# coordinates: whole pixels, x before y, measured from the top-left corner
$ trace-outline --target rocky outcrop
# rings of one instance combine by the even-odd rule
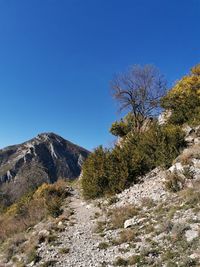
[[[188,145],[200,144],[200,126],[192,128],[190,126],[186,126],[182,129],[184,130],[186,134],[185,141],[186,141]]]
[[[182,152],[175,160],[173,165],[168,170],[172,173],[177,173],[177,174],[186,176],[189,179],[196,180],[200,179],[200,128],[199,126],[194,128],[188,127],[190,126],[185,126],[183,130],[185,131],[186,135],[185,140],[187,144],[187,146]]]
[[[10,146],[0,150],[0,184],[10,180],[14,180],[19,173],[21,169],[27,166],[36,165],[41,165],[48,178],[49,182],[55,182],[59,178],[64,178],[73,179],[79,176],[81,171],[81,166],[83,162],[88,155],[89,151],[72,143],[53,133],[43,133],[32,139],[19,145]],[[29,167],[26,169],[30,169]]]

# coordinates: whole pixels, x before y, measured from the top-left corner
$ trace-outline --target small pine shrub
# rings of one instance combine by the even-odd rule
[[[119,121],[114,122],[111,127],[110,130],[111,133],[116,136],[123,137],[125,136],[135,128],[135,124],[134,117],[131,113],[128,113],[124,118]]]
[[[101,145],[100,147],[96,148],[94,152],[91,154],[89,156],[85,162],[83,166],[83,172],[81,182],[84,197],[87,198],[95,198],[104,195],[108,187],[108,159],[109,151],[104,149]]]

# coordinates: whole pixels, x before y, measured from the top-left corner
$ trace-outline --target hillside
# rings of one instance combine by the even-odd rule
[[[71,193],[62,203],[63,213],[55,219],[50,218],[30,228],[27,232],[8,239],[2,250],[2,260],[3,266],[35,266],[39,267],[50,266],[63,267],[68,266],[72,267],[135,266],[174,267],[199,266],[200,262],[199,244],[200,216],[200,208],[199,204],[200,194],[200,166],[199,162],[200,152],[200,138],[199,127],[187,129],[186,138],[188,142],[186,147],[177,158],[169,169],[157,168],[140,178],[140,183],[133,185],[119,194],[87,202],[81,197],[79,189],[76,185]],[[3,250],[7,252],[3,257]]]

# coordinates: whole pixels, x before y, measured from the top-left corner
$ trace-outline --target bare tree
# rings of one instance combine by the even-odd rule
[[[166,90],[166,81],[160,73],[157,68],[152,65],[146,65],[143,67],[138,65],[134,65],[125,73],[116,75],[113,80],[111,84],[113,96],[118,102],[120,107],[120,111],[125,109],[129,111],[132,115],[134,120],[134,130],[140,131],[150,118],[158,115],[160,98],[165,94]]]

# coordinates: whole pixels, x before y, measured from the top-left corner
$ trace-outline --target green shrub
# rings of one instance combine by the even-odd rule
[[[83,166],[83,173],[81,181],[81,183],[83,190],[83,194],[85,198],[93,198],[101,196],[104,194],[108,187],[108,159],[109,151],[104,149],[101,145],[100,147],[96,148],[94,152],[89,155]]]
[[[121,137],[125,136],[128,132],[127,131],[126,125],[122,119],[120,122],[117,121],[113,123],[110,129],[110,131],[113,135]]]
[[[111,133],[116,136],[123,137],[125,136],[135,128],[135,124],[133,115],[130,113],[129,112],[126,116],[119,121],[114,122],[111,127],[110,130]]]
[[[84,198],[94,198],[102,196],[106,194],[113,194],[122,191],[125,187],[127,183],[129,173],[128,170],[128,166],[126,158],[119,147],[118,147],[112,151],[107,150],[99,147],[91,154],[85,162],[83,166],[83,173],[81,183],[83,191]]]
[[[128,136],[121,149],[122,150],[128,164],[128,169],[129,173],[128,182],[133,182],[137,181],[137,177],[146,173],[154,168],[158,166],[169,167],[174,159],[177,157],[180,151],[185,145],[184,138],[184,134],[180,127],[168,124],[169,125],[161,126],[154,122],[148,130],[144,132],[139,134],[135,133],[135,134],[132,133]]]
[[[107,170],[108,168],[108,192],[112,194],[121,192],[126,186],[129,178],[129,165],[127,160],[127,156],[122,149],[118,146],[116,148],[112,150],[109,154],[107,163],[108,165]]]
[[[100,147],[95,150],[88,158],[85,162],[83,166],[82,184],[83,194],[86,198],[94,198],[102,196],[106,194],[114,194],[122,191],[132,183],[137,182],[138,178],[154,168],[160,166],[169,167],[174,159],[178,156],[180,149],[184,147],[185,144],[184,139],[184,134],[179,126],[177,126],[170,124],[164,126],[160,126],[156,123],[152,123],[148,130],[142,133],[134,132],[136,133],[130,132],[120,146],[116,145],[112,150],[107,150]]]

